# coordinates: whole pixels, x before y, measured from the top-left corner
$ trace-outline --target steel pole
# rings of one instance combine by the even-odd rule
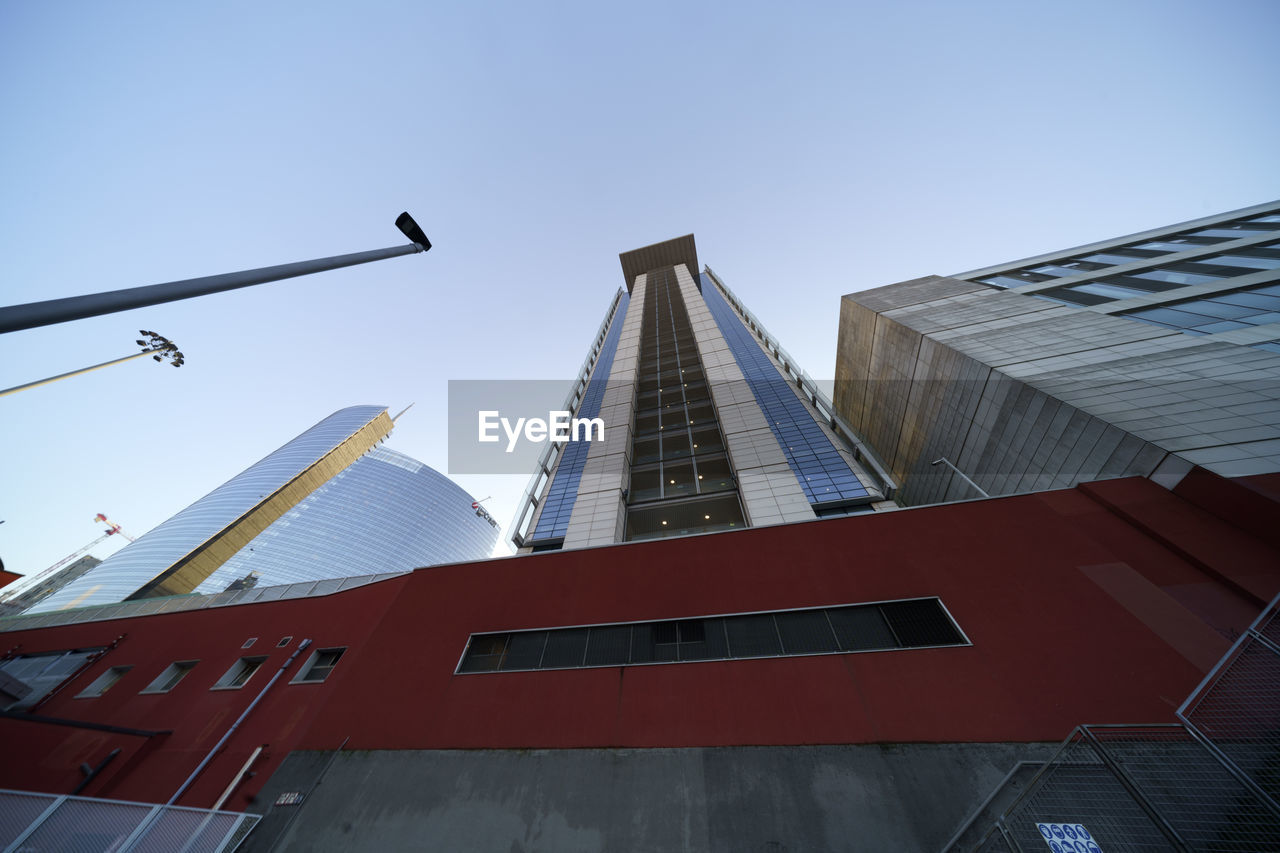
[[[144,350],[134,354],[95,365],[83,368],[22,385],[0,390],[0,396],[4,396],[12,393],[46,384],[62,379],[81,374],[144,356],[153,354],[163,350]]]
[[[424,247],[416,242],[399,246],[224,274],[80,296],[63,298],[0,308],[0,334],[117,312],[226,291],[425,251]]]
[[[930,463],[931,467],[940,464],[944,464],[974,489],[980,493],[985,499],[991,497],[987,492],[978,485],[945,457],[942,457]]]

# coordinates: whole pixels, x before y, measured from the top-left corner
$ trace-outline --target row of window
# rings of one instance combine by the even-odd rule
[[[1254,326],[1280,322],[1280,283],[1238,292],[1219,294],[1204,298],[1179,302],[1131,312],[1121,315],[1153,324],[1182,330],[1192,334],[1209,334]]]
[[[90,650],[69,650],[23,656],[3,663],[4,674],[27,688],[7,709],[20,709],[33,705],[87,661],[92,654],[102,652],[102,648]],[[305,662],[290,683],[296,684],[324,682],[345,652],[345,647],[316,649]],[[210,688],[217,690],[239,689],[247,684],[268,658],[264,655],[240,657]],[[161,694],[170,692],[198,666],[200,660],[181,660],[172,662],[139,692],[143,694]],[[75,698],[94,698],[104,695],[134,669],[134,665],[116,665],[108,668],[77,694]]]
[[[644,303],[640,347],[640,372],[636,398],[635,438],[633,442],[625,538],[634,540],[700,533],[745,526],[737,486],[708,388],[688,314],[673,268],[650,272]]]
[[[457,670],[462,673],[597,667],[676,662],[757,658],[968,645],[966,639],[937,597],[898,601],[688,619],[472,635]]]
[[[723,453],[725,449],[719,429],[715,423],[698,426],[692,426],[686,429],[664,430],[657,435],[636,438],[633,443],[633,464],[640,465],[648,464],[666,459],[675,459],[696,455]]]
[[[1273,213],[1246,218],[1209,227],[1194,229],[1154,240],[1143,241],[1099,252],[1077,256],[1046,264],[1040,264],[976,279],[1005,289],[1067,277],[1072,277],[1121,265],[1142,261],[1280,230],[1280,214]],[[1177,268],[1189,264],[1173,265],[1168,269],[1145,271],[1137,276],[1158,276],[1163,273],[1171,277],[1162,280],[1183,284],[1190,284],[1277,267],[1268,265],[1272,260],[1266,251],[1259,253],[1254,246],[1227,254],[1199,259],[1190,265],[1215,265],[1235,268],[1232,272],[1211,272]]]
[[[1251,256],[1222,255],[1200,261],[1175,264],[1166,267],[1110,276],[1091,282],[1068,285],[1040,292],[1036,295],[1062,302],[1079,305],[1093,305],[1173,290],[1189,285],[1202,284],[1280,268],[1280,243],[1251,250],[1255,254]]]
[[[760,658],[968,645],[967,640],[937,597],[700,618],[472,635],[456,672],[463,673],[618,666],[657,663]],[[39,688],[10,703],[6,709],[28,708],[103,649],[93,648],[25,655],[3,662],[0,668],[8,678],[6,692],[20,684]],[[300,668],[290,684],[324,683],[342,658],[346,647],[317,648]],[[269,656],[240,656],[209,689],[236,690],[248,685]],[[162,695],[173,690],[199,666],[200,660],[177,660],[167,666],[139,692]],[[75,697],[94,698],[104,695],[135,668],[132,664],[108,667]],[[285,646],[293,638],[285,637],[277,647]],[[42,684],[42,676],[58,680]]]

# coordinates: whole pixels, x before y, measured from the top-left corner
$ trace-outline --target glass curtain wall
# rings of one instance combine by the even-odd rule
[[[733,475],[688,317],[672,266],[650,272],[644,300],[636,405],[636,417],[628,504],[627,540],[633,540],[746,527]]]

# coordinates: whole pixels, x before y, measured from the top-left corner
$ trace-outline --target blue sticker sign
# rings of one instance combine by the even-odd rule
[[[1101,847],[1093,840],[1092,834],[1080,823],[1037,823],[1036,826],[1042,837],[1053,853],[1102,853]]]

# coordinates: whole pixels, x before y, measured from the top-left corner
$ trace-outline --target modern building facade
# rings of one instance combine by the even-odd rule
[[[0,597],[0,617],[20,613],[38,603],[79,578],[92,569],[101,564],[102,560],[91,555],[85,555],[45,579],[37,582],[25,589],[21,589],[17,594],[6,597]]]
[[[259,588],[0,619],[1,789],[94,796],[92,816],[60,825],[65,838],[97,833],[101,850],[126,846],[144,833],[103,798],[260,814],[241,851],[308,850],[962,850],[975,813],[1006,806],[988,792],[1026,782],[1080,723],[1175,726],[1176,710],[1280,592],[1279,472],[1227,477],[1198,466],[1172,483],[1134,475],[991,499],[872,512],[896,483],[864,449],[713,272],[698,276],[691,237],[622,255],[631,290],[617,294],[566,409],[607,420],[606,442],[573,444],[545,459],[515,538],[529,554],[482,563],[446,564],[270,599]],[[1104,766],[1073,760],[1084,794],[1053,802],[1055,821],[1103,814],[1118,798],[1100,787]],[[1252,791],[1231,790],[1231,820],[1248,811],[1254,846],[1171,849],[1274,849],[1280,842],[1280,815]],[[1135,750],[1181,775],[1166,791],[1200,793],[1215,776],[1165,740]],[[1231,739],[1274,746],[1274,704],[1258,715],[1222,713]],[[1132,810],[1113,823],[1090,823],[1101,849],[1126,849],[1135,831]],[[248,584],[244,565],[227,574]]]
[[[0,788],[148,802],[229,809],[264,815],[244,851],[363,850],[939,850],[1018,762],[1043,761],[1080,722],[1163,723],[1280,587],[1280,549],[1205,508],[1236,501],[1242,518],[1259,495],[1218,477],[1213,495],[1172,492],[1140,477],[1050,492],[711,534],[424,568],[336,593],[151,613],[156,601],[1,620],[0,690],[32,688],[23,708],[0,715]],[[99,801],[92,825],[63,829],[102,832],[109,809]]]
[[[1280,201],[1062,251],[947,277],[934,276],[849,294],[842,301],[836,372],[835,410],[880,454],[901,486],[898,496],[907,505],[979,496],[978,490],[944,463],[952,464],[982,490],[993,495],[1058,487],[1109,477],[1142,475],[1172,486],[1197,465],[1228,478],[1280,471]]]
[[[567,405],[575,417],[603,419],[605,441],[573,441],[545,453],[513,525],[513,542],[526,551],[552,550],[792,522],[869,510],[892,497],[893,484],[875,459],[831,416],[829,403],[713,272],[700,273],[693,234],[621,254],[626,290],[616,294]]]
[[[232,584],[265,586],[401,571],[436,563],[487,558],[499,535],[491,520],[472,506],[473,498],[442,475],[403,454],[378,446],[393,426],[384,406],[356,406],[336,412],[32,608],[31,613],[140,598],[223,591]]]

